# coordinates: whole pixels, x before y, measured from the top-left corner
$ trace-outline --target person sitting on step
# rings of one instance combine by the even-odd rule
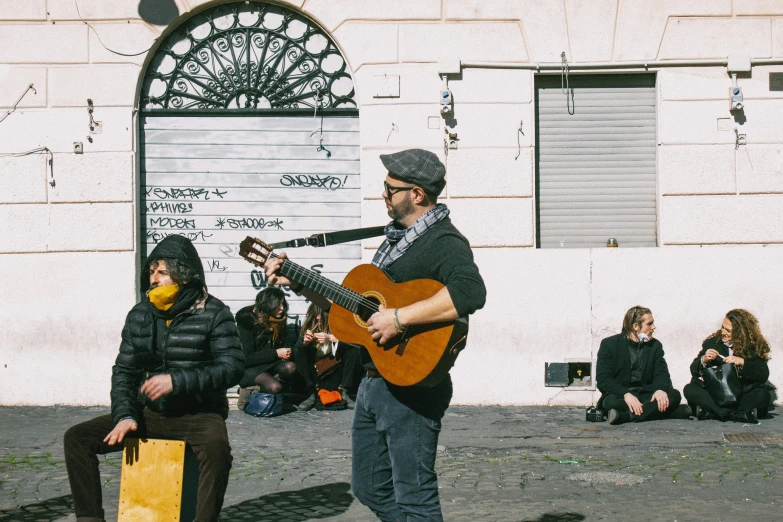
[[[728,421],[755,423],[757,418],[766,416],[771,397],[767,381],[769,374],[770,347],[760,330],[756,317],[745,309],[734,309],[727,313],[720,328],[705,339],[701,350],[690,366],[692,380],[683,390],[685,398],[693,409],[698,420],[714,419]],[[702,376],[705,368],[728,363],[733,364],[743,390],[735,407],[720,407],[704,386]]]
[[[276,287],[266,287],[256,295],[255,305],[242,308],[236,313],[236,320],[246,364],[244,373],[240,382],[239,396],[237,404],[238,409],[243,410],[247,402],[247,397],[254,391],[271,394],[281,393],[283,387],[279,379],[287,380],[294,376],[296,368],[293,358],[292,346],[296,339],[295,327],[287,324],[288,305],[283,291]]]
[[[353,409],[354,403],[347,392],[356,388],[363,374],[361,369],[359,348],[354,345],[339,342],[329,328],[329,313],[312,303],[307,310],[306,317],[301,329],[301,334],[293,349],[298,371],[305,381],[309,395],[297,408],[301,411],[308,411],[316,405],[316,395],[323,379],[339,378],[339,390],[349,409]],[[334,375],[331,370],[331,364],[337,365]],[[322,370],[317,369],[322,366]]]
[[[597,357],[597,387],[603,393],[597,405],[607,411],[609,423],[615,425],[633,421],[637,422],[667,418],[686,419],[690,417],[690,408],[686,405],[680,405],[681,395],[672,385],[661,342],[653,338],[655,327],[652,310],[636,305],[626,312],[621,333],[602,340]]]

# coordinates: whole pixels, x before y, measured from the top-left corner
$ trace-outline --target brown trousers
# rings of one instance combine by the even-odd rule
[[[195,522],[217,522],[222,506],[231,468],[232,458],[225,422],[220,415],[212,413],[189,414],[178,417],[167,417],[149,410],[145,410],[137,432],[129,432],[128,436],[178,440],[183,440],[191,446],[199,462],[200,472]],[[102,441],[115,426],[110,415],[104,415],[74,426],[67,430],[64,437],[65,460],[72,493],[75,513],[78,521],[103,521],[102,490],[97,455],[123,451],[122,443],[110,446]]]

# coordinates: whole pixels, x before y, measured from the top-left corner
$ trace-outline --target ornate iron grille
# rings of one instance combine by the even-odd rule
[[[172,32],[153,57],[145,75],[140,104],[142,109],[182,109],[347,108],[356,108],[352,78],[347,71],[347,64],[332,40],[313,22],[290,10],[269,4],[242,1],[234,4],[225,4],[196,15]]]

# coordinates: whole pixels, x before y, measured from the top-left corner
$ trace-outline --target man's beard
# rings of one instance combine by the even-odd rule
[[[389,217],[398,223],[402,223],[402,220],[415,212],[414,205],[407,193],[403,200],[396,205],[392,204],[388,212]]]

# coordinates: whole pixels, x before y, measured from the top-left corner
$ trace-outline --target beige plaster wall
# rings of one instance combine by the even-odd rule
[[[534,154],[534,70],[466,68],[449,82],[454,95],[458,149],[443,154],[444,121],[439,114],[439,59],[510,63],[559,63],[563,51],[570,63],[686,59],[721,59],[730,54],[783,59],[783,10],[778,3],[760,0],[619,0],[544,2],[533,0],[299,0],[281,3],[300,9],[330,31],[351,65],[360,111],[362,158],[363,222],[371,226],[387,220],[379,195],[384,173],[377,154],[416,146],[437,152],[448,166],[448,184],[444,196],[455,222],[471,241],[490,292],[486,308],[473,317],[470,343],[454,370],[456,403],[587,404],[595,393],[543,387],[544,363],[594,358],[601,338],[617,331],[625,309],[639,303],[653,308],[676,387],[687,383],[686,367],[705,335],[715,329],[728,308],[745,307],[757,314],[773,348],[773,381],[782,383],[781,285],[774,275],[783,255],[780,223],[783,211],[783,93],[768,90],[769,72],[783,72],[783,65],[755,66],[750,76],[739,78],[747,101],[743,119],[728,112],[729,77],[722,67],[659,68],[658,73],[659,248],[543,251],[535,248]],[[109,376],[124,316],[135,300],[136,261],[135,102],[136,83],[145,55],[124,58],[104,47],[132,55],[150,48],[164,28],[150,25],[138,16],[138,0],[78,0],[82,21],[71,0],[0,0],[0,118],[31,82],[36,87],[0,125],[0,155],[47,146],[53,153],[51,166],[44,155],[0,156],[0,288],[4,321],[0,328],[0,404],[107,404]],[[400,97],[378,97],[378,75],[399,76]],[[95,119],[103,121],[103,133],[89,136],[87,97],[95,101]],[[176,0],[181,14],[208,2]],[[30,381],[51,383],[46,393],[31,393]],[[747,135],[747,145],[735,148],[735,130]],[[84,143],[84,155],[72,153],[76,141]],[[365,255],[368,260],[377,242],[367,241]]]

